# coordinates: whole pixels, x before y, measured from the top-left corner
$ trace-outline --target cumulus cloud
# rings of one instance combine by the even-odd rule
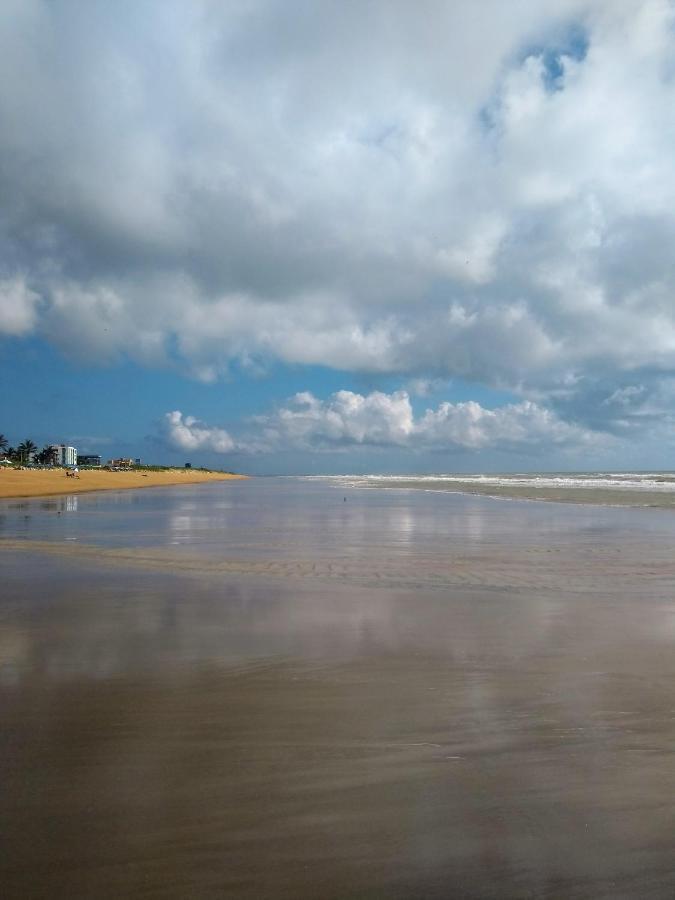
[[[326,401],[321,401],[309,392],[302,392],[295,395],[289,404],[268,417],[259,417],[258,424],[264,426],[265,438],[275,445],[286,445],[313,448],[323,446],[346,446],[360,444],[387,446],[401,446],[407,444],[414,427],[413,414],[408,395],[403,391],[387,394],[377,391],[365,396],[349,391],[343,390],[335,393]]]
[[[169,444],[176,449],[188,451],[204,450],[219,453],[229,453],[235,448],[235,442],[225,430],[219,428],[206,426],[191,416],[185,416],[177,410],[165,414],[163,426],[165,436]]]
[[[424,379],[452,376],[510,389],[527,399],[552,404],[559,417],[576,421],[592,408],[612,429],[611,411],[636,400],[618,392],[639,381],[646,401],[675,370],[675,179],[671,158],[675,135],[674,12],[667,0],[484,1],[430,0],[423,14],[404,0],[369,0],[364,4],[254,1],[241,5],[207,1],[121,4],[9,0],[0,11],[0,273],[0,331],[18,337],[37,330],[70,354],[102,361],[128,355],[149,365],[178,364],[202,380],[216,380],[232,362],[259,368],[271,360]]]
[[[560,420],[554,413],[530,401],[526,401],[491,410],[473,401],[454,404],[444,402],[435,410],[427,410],[416,427],[416,433],[427,445],[436,446],[452,445],[473,449],[488,447],[506,448],[517,447],[523,448],[539,445],[565,445],[577,447],[585,445],[602,443],[603,437],[595,433]]]
[[[34,328],[37,320],[39,296],[28,288],[25,281],[20,275],[5,279],[0,279],[0,334],[12,336],[21,336],[30,333]]]
[[[488,410],[474,401],[452,404],[447,401],[415,418],[408,392],[398,391],[389,394],[377,391],[364,395],[342,389],[323,401],[307,391],[298,393],[273,413],[253,418],[245,438],[235,440],[224,431],[201,424],[177,411],[166,414],[165,421],[169,442],[180,449],[207,449],[222,453],[233,451],[267,453],[292,449],[311,451],[340,451],[360,446],[414,450],[495,449],[527,449],[541,445],[576,448],[592,445],[600,446],[607,441],[603,435],[562,421],[554,413],[530,401]]]

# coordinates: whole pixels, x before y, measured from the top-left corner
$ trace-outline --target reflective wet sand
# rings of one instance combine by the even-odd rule
[[[325,482],[380,489],[439,491],[508,499],[622,507],[675,509],[675,474],[671,472],[658,472],[615,475],[599,473],[564,473],[540,475],[416,476],[317,476]]]
[[[532,504],[406,491],[337,491],[327,486],[258,482],[0,506],[0,716],[0,881],[3,897],[396,898],[452,897],[671,898],[675,893],[675,524],[668,513]]]

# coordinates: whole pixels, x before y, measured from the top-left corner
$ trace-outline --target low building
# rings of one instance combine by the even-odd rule
[[[76,448],[62,444],[58,445],[51,445],[49,448],[52,452],[54,464],[62,466],[73,466],[77,465],[78,457]]]
[[[101,455],[96,455],[88,454],[82,455],[78,454],[77,459],[77,466],[101,467],[102,463]]]
[[[108,466],[114,468],[131,468],[136,464],[132,458],[117,458],[109,460]]]

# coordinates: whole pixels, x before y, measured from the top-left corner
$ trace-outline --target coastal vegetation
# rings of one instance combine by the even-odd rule
[[[32,461],[42,464],[47,463],[53,453],[52,449],[46,445],[38,454],[38,445],[30,438],[26,438],[15,447],[9,444],[9,440],[4,434],[0,434],[0,457],[17,464],[25,464]]]
[[[9,463],[15,467],[24,466],[61,467],[57,459],[57,453],[54,445],[46,445],[39,451],[38,446],[31,438],[26,438],[15,447],[11,445],[5,434],[0,433],[0,458],[5,464]],[[166,465],[134,463],[124,467],[124,471],[134,471],[143,473],[191,470],[197,472],[230,475],[236,474],[226,470],[208,468],[203,466],[195,467],[188,465],[182,467]],[[110,468],[110,466],[100,467],[80,464],[78,467],[83,470],[93,470],[101,468]]]
[[[4,434],[0,434],[0,456],[13,463],[20,464],[24,464],[32,461],[41,462],[42,452],[37,454],[38,446],[29,438],[27,438],[15,447],[11,446]]]

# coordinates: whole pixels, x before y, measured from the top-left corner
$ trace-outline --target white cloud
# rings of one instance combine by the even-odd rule
[[[226,430],[204,425],[192,416],[185,416],[177,410],[165,414],[163,425],[165,436],[169,444],[175,448],[187,451],[203,450],[218,453],[229,453],[235,448],[235,443]]]
[[[602,405],[610,407],[614,405],[623,408],[628,408],[641,401],[644,397],[646,392],[644,386],[629,385],[622,388],[618,388],[602,401]]]
[[[427,410],[415,429],[415,433],[427,444],[434,446],[452,445],[475,449],[490,447],[498,448],[511,447],[529,448],[538,445],[569,445],[577,447],[589,443],[600,443],[604,440],[602,436],[585,429],[561,421],[554,413],[529,401],[490,410],[473,401],[454,404],[444,402],[435,410]]]
[[[264,426],[266,440],[280,446],[297,446],[309,448],[324,446],[336,447],[363,444],[387,446],[402,446],[407,444],[414,427],[412,410],[407,393],[402,391],[388,394],[377,391],[365,396],[345,390],[334,393],[328,401],[321,401],[309,392],[302,392],[295,395],[287,406],[280,409],[273,415],[259,418],[258,423]]]
[[[39,295],[28,288],[24,279],[20,276],[0,280],[0,334],[12,336],[22,336],[28,334],[34,330],[38,316]]]
[[[454,404],[446,402],[416,418],[407,391],[397,391],[390,394],[374,391],[366,395],[342,389],[323,401],[307,391],[299,393],[274,412],[252,419],[249,431],[242,439],[235,440],[222,430],[204,425],[176,411],[164,416],[170,444],[181,449],[206,449],[221,453],[234,451],[264,453],[293,449],[310,451],[323,450],[339,451],[361,446],[415,450],[472,449],[530,449],[543,446],[578,448],[592,444],[598,446],[608,443],[606,436],[561,421],[553,412],[528,401],[490,410],[473,401]]]
[[[403,0],[369,2],[369,28],[357,3],[288,4],[265,0],[235,6],[208,1],[127,4],[121,11],[103,3],[57,5],[33,0],[5,5],[0,14],[0,191],[4,199],[0,219],[0,331],[17,337],[37,329],[69,354],[110,361],[125,355],[153,366],[176,362],[204,382],[218,379],[233,361],[255,369],[270,360],[416,378],[458,377],[510,389],[529,399],[577,396],[589,414],[600,382],[607,397],[638,379],[648,396],[675,368],[675,177],[671,157],[675,141],[674,10],[666,0],[485,1],[477,17],[475,0],[430,0],[424,15]]]
[[[410,379],[406,384],[405,388],[411,396],[418,397],[426,397],[434,391],[437,391],[447,386],[447,379],[432,379],[419,377]]]

